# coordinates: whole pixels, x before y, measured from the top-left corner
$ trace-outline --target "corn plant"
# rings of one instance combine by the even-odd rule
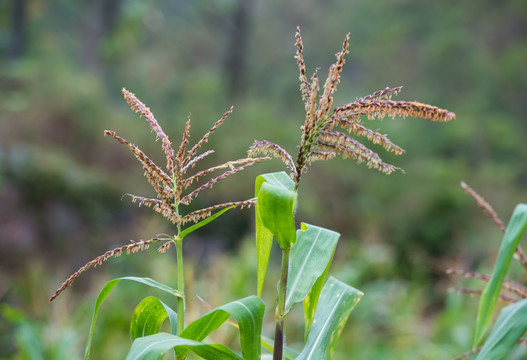
[[[527,330],[527,287],[518,282],[505,278],[513,258],[517,259],[527,273],[527,257],[519,242],[527,226],[527,204],[518,204],[513,213],[507,227],[504,224],[490,204],[468,185],[462,182],[461,186],[477,203],[500,229],[504,234],[493,271],[492,276],[456,269],[448,269],[447,273],[481,280],[487,283],[483,291],[463,288],[457,288],[461,293],[476,294],[481,295],[476,324],[472,351],[463,354],[457,359],[462,359],[477,353],[477,360],[494,360],[504,358],[519,341],[525,343],[527,339],[522,338]],[[490,327],[498,300],[510,304],[502,309],[494,325],[483,346],[479,346],[483,341]]]
[[[186,123],[180,144],[176,154],[171,142],[149,109],[132,93],[123,88],[123,94],[129,105],[144,118],[161,141],[166,160],[165,171],[136,146],[119,136],[113,131],[107,130],[103,133],[110,136],[127,147],[142,165],[146,177],[156,193],[158,198],[152,198],[130,195],[132,202],[148,207],[161,214],[175,225],[176,235],[159,235],[148,240],[135,241],[107,252],[89,262],[68,278],[50,299],[51,302],[78,277],[85,271],[102,263],[112,257],[117,257],[124,253],[135,253],[146,249],[153,244],[160,244],[159,250],[162,254],[175,244],[177,264],[177,287],[173,288],[148,278],[126,277],[115,279],[107,283],[101,291],[96,301],[89,337],[85,352],[85,358],[89,358],[91,342],[99,309],[101,305],[116,285],[123,280],[138,282],[171,294],[177,298],[177,310],[175,311],[155,297],[148,297],[141,301],[134,311],[131,327],[131,338],[141,345],[141,341],[147,335],[158,333],[165,318],[169,318],[173,334],[179,334],[177,342],[170,348],[177,348],[176,353],[179,358],[184,358],[190,348],[198,355],[209,354],[216,355],[226,353],[235,358],[234,353],[221,346],[208,345],[198,342],[232,315],[239,321],[244,352],[259,353],[259,341],[257,345],[258,349],[245,344],[249,332],[253,332],[252,337],[259,339],[263,309],[263,304],[255,295],[224,306],[199,319],[185,327],[184,312],[185,295],[183,257],[183,238],[217,218],[230,209],[249,207],[257,201],[252,199],[224,203],[185,213],[184,209],[205,189],[212,188],[215,183],[266,159],[266,157],[250,158],[242,158],[189,174],[202,159],[214,153],[210,150],[197,154],[202,146],[233,111],[232,106],[194,146],[188,149],[190,126],[190,119]],[[260,323],[245,324],[246,317],[260,319]],[[183,192],[200,181],[203,183],[187,194]],[[223,172],[205,181],[206,177],[223,170]],[[209,325],[208,332],[204,328],[203,324]],[[132,359],[135,346],[131,349]],[[245,313],[246,309],[250,309],[250,314]]]
[[[249,151],[249,155],[266,154],[282,159],[290,174],[284,172],[262,175],[256,181],[255,194],[258,199],[256,210],[256,232],[258,269],[257,294],[261,294],[272,243],[273,236],[282,250],[281,275],[278,290],[273,360],[281,360],[284,355],[284,318],[296,302],[303,302],[305,327],[305,346],[296,359],[320,359],[331,356],[336,341],[351,311],[362,295],[360,291],[331,277],[325,282],[340,234],[318,226],[302,223],[300,229],[296,230],[294,217],[298,190],[302,176],[312,162],[330,160],[338,156],[355,159],[357,163],[365,163],[368,167],[378,169],[386,175],[400,169],[384,162],[377,153],[361,143],[355,137],[364,138],[397,155],[403,154],[404,150],[389,139],[386,135],[370,129],[362,121],[363,115],[369,120],[381,119],[386,116],[419,117],[435,121],[447,122],[456,117],[452,112],[418,102],[392,101],[390,96],[399,94],[401,87],[386,88],[349,103],[333,108],[333,97],[339,83],[349,44],[349,32],[345,38],[341,50],[336,55],[336,62],[331,65],[321,93],[316,70],[308,81],[303,52],[303,41],[298,27],[295,38],[297,50],[295,58],[299,69],[300,90],[306,113],[305,120],[301,128],[301,135],[296,160],[281,146],[269,141],[255,141]]]
[[[303,175],[314,161],[330,160],[338,156],[352,159],[388,174],[400,169],[383,161],[378,154],[355,138],[363,138],[397,155],[403,154],[404,150],[392,142],[386,135],[370,129],[363,121],[364,117],[369,120],[381,119],[386,116],[419,117],[435,121],[446,122],[456,118],[452,112],[418,102],[394,101],[390,98],[400,92],[401,87],[387,88],[340,106],[333,107],[333,96],[337,89],[349,44],[348,33],[320,93],[317,71],[308,80],[303,55],[303,42],[298,28],[296,34],[296,59],[300,73],[300,89],[306,112],[296,160],[281,146],[270,141],[255,141],[248,152],[249,157],[240,159],[188,175],[198,161],[211,154],[212,150],[196,155],[199,149],[230,113],[232,109],[225,113],[195,146],[186,151],[191,123],[186,124],[177,153],[149,109],[127,90],[123,90],[124,96],[133,109],[143,116],[161,141],[166,157],[166,171],[157,166],[139,149],[112,131],[105,132],[130,149],[143,166],[147,178],[157,193],[156,199],[131,195],[132,201],[152,208],[170,220],[176,227],[176,235],[162,235],[126,245],[108,252],[91,261],[67,279],[51,299],[56,297],[86,270],[124,252],[138,252],[157,242],[162,253],[175,244],[177,263],[177,287],[173,288],[148,278],[124,277],[107,282],[96,301],[85,357],[89,358],[91,340],[99,308],[116,285],[123,280],[135,281],[166,292],[177,298],[176,312],[155,297],[147,297],[141,301],[134,311],[131,323],[131,337],[133,341],[127,359],[161,359],[172,350],[174,359],[185,359],[191,352],[205,359],[260,359],[262,346],[272,352],[273,360],[290,359],[325,359],[331,357],[337,340],[352,310],[362,296],[362,292],[329,275],[329,270],[340,234],[316,225],[301,223],[300,229],[296,229],[295,218],[299,185]],[[213,309],[198,319],[186,324],[184,318],[184,303],[186,296],[184,284],[182,248],[183,238],[234,207],[244,208],[255,204],[257,279],[256,294]],[[184,214],[185,207],[202,191],[228,176],[266,159],[258,154],[269,155],[283,160],[288,172],[283,171],[258,175],[255,185],[255,197],[248,200],[225,203]],[[275,336],[272,340],[261,334],[265,306],[261,298],[274,237],[282,252],[281,270],[275,313]],[[304,346],[298,351],[285,345],[285,318],[293,305],[303,302],[305,326]],[[206,336],[226,322],[237,327],[240,335],[241,356],[223,345],[204,343]],[[228,169],[184,196],[183,192],[192,184],[213,172]],[[168,317],[171,327],[171,333],[160,332],[161,325]],[[227,322],[232,315],[237,323]]]

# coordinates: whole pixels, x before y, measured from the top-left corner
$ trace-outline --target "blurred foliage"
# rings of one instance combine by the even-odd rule
[[[1,1],[0,5],[0,299],[2,310],[0,358],[39,358],[27,352],[40,350],[42,359],[82,351],[94,294],[109,274],[147,276],[169,283],[174,274],[173,257],[153,253],[109,261],[103,270],[81,278],[64,298],[51,305],[42,304],[69,273],[101,253],[131,240],[171,231],[167,223],[121,199],[124,193],[150,194],[135,160],[121,147],[101,135],[104,129],[114,129],[143,148],[155,160],[162,158],[145,124],[121,99],[120,87],[128,88],[153,109],[165,131],[177,140],[189,114],[193,119],[191,137],[198,138],[234,103],[235,113],[209,142],[217,151],[211,161],[241,157],[255,138],[278,142],[293,154],[303,117],[294,56],[294,30],[297,24],[302,28],[308,72],[326,68],[334,59],[327,55],[338,51],[345,34],[351,32],[351,50],[335,101],[340,104],[388,86],[404,85],[400,99],[419,100],[455,111],[457,120],[448,124],[434,124],[416,119],[385,120],[377,125],[408,152],[401,158],[384,157],[407,172],[385,176],[364,167],[338,161],[312,166],[302,190],[299,217],[344,234],[336,255],[340,278],[367,293],[350,320],[340,344],[342,359],[352,350],[357,358],[444,359],[468,349],[476,300],[450,295],[443,271],[449,265],[489,272],[501,235],[458,187],[463,179],[489,200],[504,220],[510,217],[510,210],[527,195],[526,101],[527,89],[527,2],[520,0],[426,2],[414,0],[299,1],[213,0],[194,2],[179,1],[99,0],[73,2],[62,0]],[[189,275],[195,282],[194,288],[215,306],[255,292],[251,241],[251,213],[234,211],[198,234],[187,245]],[[94,344],[104,358],[113,358],[108,347],[126,349],[126,326],[133,303],[126,310],[117,299],[134,299],[133,290],[124,291],[107,304],[108,312],[101,316],[99,343]],[[204,203],[247,198],[253,191],[254,177],[259,173],[280,170],[280,162],[268,162],[202,195]],[[303,330],[288,330],[290,344]],[[225,249],[238,249],[236,255],[221,256]],[[49,325],[57,327],[57,338],[50,338]],[[38,347],[30,350],[27,340]]]

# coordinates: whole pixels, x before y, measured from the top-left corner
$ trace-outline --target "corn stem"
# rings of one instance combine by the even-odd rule
[[[274,344],[273,355],[273,360],[283,360],[284,332],[285,305],[285,303],[289,263],[289,259],[290,249],[284,249],[282,252],[281,275],[278,298],[277,302],[276,315],[275,340]]]

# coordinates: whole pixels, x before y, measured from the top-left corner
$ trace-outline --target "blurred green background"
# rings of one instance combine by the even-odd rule
[[[101,134],[109,128],[141,147],[153,160],[164,158],[146,123],[130,110],[120,94],[125,86],[150,107],[169,136],[177,143],[188,115],[192,118],[191,136],[194,142],[233,104],[236,111],[211,139],[206,148],[215,150],[210,165],[242,157],[254,139],[270,139],[294,154],[304,116],[298,85],[293,32],[298,24],[302,29],[308,73],[319,67],[322,80],[346,33],[351,31],[351,47],[335,102],[336,106],[389,86],[405,86],[397,99],[415,100],[450,109],[458,119],[445,125],[417,119],[387,119],[372,125],[408,151],[399,159],[380,151],[381,157],[406,171],[387,176],[347,160],[313,164],[300,190],[298,219],[339,231],[342,236],[331,273],[367,294],[352,313],[338,346],[335,359],[447,359],[469,350],[478,299],[454,294],[449,288],[463,285],[481,289],[481,284],[448,279],[443,271],[450,266],[489,273],[501,238],[500,230],[486,218],[458,185],[462,179],[486,197],[506,223],[516,203],[525,201],[527,193],[527,3],[522,0],[497,1],[339,0],[271,0],[146,1],[134,0],[7,0],[0,2],[0,359],[81,359],[95,297],[107,280],[124,275],[146,276],[175,285],[175,255],[149,251],[112,260],[83,276],[51,305],[46,301],[68,275],[99,254],[128,242],[174,230],[152,211],[132,205],[122,194],[153,195],[138,163],[125,148]],[[233,211],[191,236],[184,245],[190,295],[187,306],[192,318],[206,311],[192,294],[198,294],[214,306],[255,293],[255,268],[252,211]],[[123,358],[130,343],[127,329],[133,308],[145,295],[145,288],[124,283],[104,305],[96,329],[93,355],[105,359]],[[200,195],[197,206],[250,198],[257,173],[285,170],[275,159],[233,177]],[[271,323],[279,261],[276,255],[268,278],[266,302]],[[302,340],[301,309],[294,309],[287,332],[291,347]],[[236,345],[236,335],[228,330],[215,335],[213,340]],[[512,278],[525,280],[519,267],[514,267]],[[267,322],[264,334],[272,335],[272,324]]]

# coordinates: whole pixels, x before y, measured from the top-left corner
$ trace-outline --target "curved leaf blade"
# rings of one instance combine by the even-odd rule
[[[305,347],[296,359],[299,360],[308,360],[306,359],[318,360],[327,359],[330,352],[332,352],[339,334],[346,322],[351,311],[361,298],[364,293],[340,281],[333,277],[330,277],[324,286],[322,290],[314,321],[307,339]]]
[[[165,285],[157,282],[149,278],[133,277],[121,277],[107,282],[97,297],[91,324],[90,329],[89,335],[87,343],[85,350],[85,359],[90,359],[90,351],[91,343],[93,336],[95,325],[100,307],[105,300],[109,295],[116,285],[123,280],[127,280],[136,282],[144,284],[158,289],[180,298],[184,298],[180,293],[180,292]]]
[[[199,341],[204,340],[207,335],[220,326],[232,316],[238,323],[240,335],[240,340],[243,358],[246,360],[255,360],[259,359],[261,348],[261,332],[265,307],[261,299],[255,296],[251,296],[223,305],[209,312],[190,324],[179,334],[183,338]],[[175,351],[177,355],[184,358],[189,351],[183,348]]]
[[[517,343],[517,342],[527,330],[527,299],[525,299],[503,308],[489,336],[482,349],[475,360],[492,360],[501,359],[505,357]]]
[[[273,235],[270,230],[265,227],[261,218],[258,202],[255,207],[256,237],[257,261],[257,296],[261,297],[264,282],[272,245]],[[294,183],[285,172],[278,172],[276,173],[269,173],[258,176],[255,183],[255,196],[257,197],[263,183],[270,183],[278,186],[282,186],[287,189],[293,191],[294,189]]]
[[[126,359],[129,360],[162,360],[167,352],[173,349],[179,350],[183,349],[190,351],[203,358],[209,360],[223,359],[228,360],[243,360],[242,358],[223,345],[215,344],[206,344],[196,341],[182,338],[172,334],[164,333],[160,333],[152,335],[138,338],[134,341]]]
[[[493,313],[501,290],[502,285],[509,268],[510,263],[516,250],[518,244],[527,226],[527,204],[518,204],[514,211],[501,244],[496,262],[491,279],[486,286],[480,299],[473,346],[475,348],[482,340],[492,320]]]
[[[134,311],[130,327],[130,335],[132,341],[139,337],[142,337],[154,334],[159,333],[162,325],[166,318],[168,317],[171,325],[171,331],[175,334],[174,330],[177,330],[177,314],[169,307],[157,298],[152,296],[150,296],[143,299],[137,306]]]
[[[324,272],[332,260],[340,234],[324,228],[308,224],[302,223],[302,228],[297,231],[297,239],[291,250],[289,268],[285,306],[286,313],[291,309],[292,305],[303,300],[308,295],[316,281]]]
[[[327,277],[331,263],[331,259],[323,273],[316,281],[308,295],[303,301],[304,315],[304,325],[305,329],[304,334],[304,343],[306,342],[312,325],[313,323],[320,294]]]
[[[289,249],[296,239],[296,231],[293,213],[297,195],[297,193],[282,186],[269,183],[263,183],[258,193],[258,209],[260,217],[264,226],[271,231],[278,243],[281,249],[285,250]]]
[[[181,240],[187,235],[196,230],[206,225],[214,220],[229,210],[235,207],[234,205],[229,207],[228,207],[221,210],[191,226],[190,226],[179,233],[178,237],[180,241]]]

